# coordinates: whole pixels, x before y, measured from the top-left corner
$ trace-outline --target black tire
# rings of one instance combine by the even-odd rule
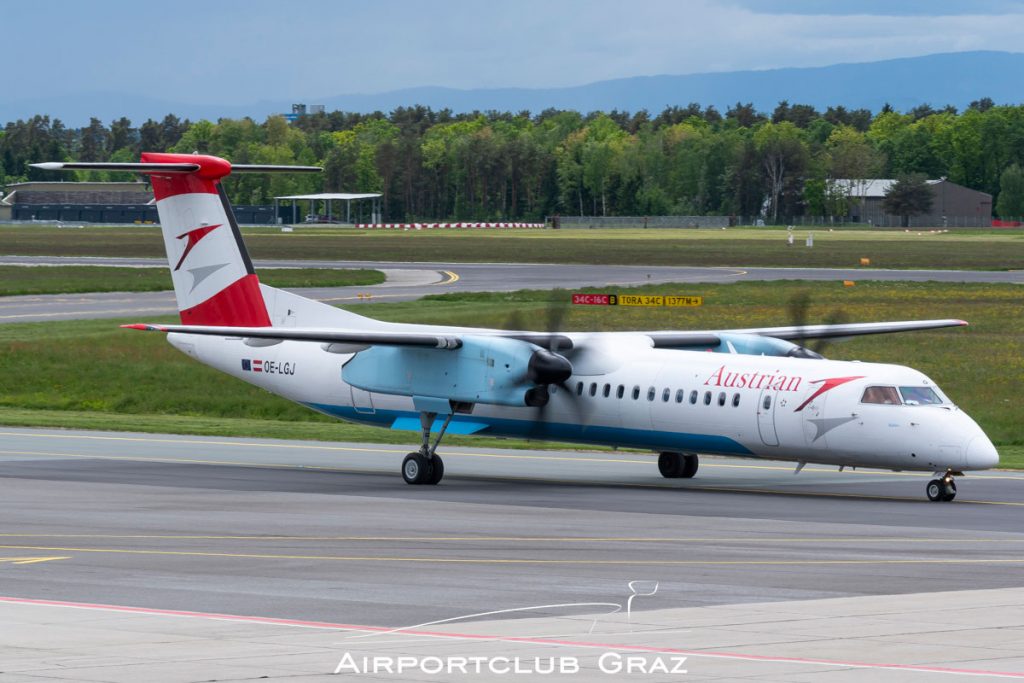
[[[697,472],[699,467],[699,459],[697,454],[690,454],[683,456],[683,465],[679,476],[683,478],[693,478]]]
[[[442,480],[444,473],[444,465],[441,457],[436,454],[430,459],[431,473],[429,478],[425,483],[429,485],[437,485]]]
[[[672,452],[663,452],[659,454],[658,463],[659,471],[664,478],[679,478],[682,474],[684,466],[684,456],[678,453]]]
[[[946,493],[946,489],[941,480],[937,479],[934,479],[929,481],[926,487],[926,493],[929,500],[933,502],[939,502],[943,500],[943,497]]]
[[[944,493],[942,499],[943,502],[948,502],[953,500],[956,496],[957,491],[955,481],[951,479],[943,482]]]
[[[426,456],[418,452],[414,452],[407,455],[403,461],[402,468],[402,476],[406,483],[412,485],[420,485],[428,482],[432,474],[430,464]]]

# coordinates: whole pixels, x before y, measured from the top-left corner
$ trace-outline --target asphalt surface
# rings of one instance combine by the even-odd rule
[[[281,260],[255,261],[256,268],[368,268],[385,271],[389,279],[381,285],[366,287],[291,289],[296,293],[328,302],[349,304],[371,301],[407,301],[431,294],[456,292],[595,287],[623,287],[662,283],[717,283],[747,280],[760,281],[795,280],[827,281],[852,280],[1024,283],[1024,271],[900,270],[862,269],[736,268],[661,267],[564,264],[478,264]],[[0,302],[0,323],[164,315],[176,313],[173,294],[169,292],[88,294],[5,297]],[[165,259],[89,257],[33,257],[1,256],[0,265],[95,265],[133,267],[165,267]]]
[[[516,607],[625,599],[629,580],[658,581],[657,599],[634,605],[640,610],[1022,586],[1024,557],[1024,473],[991,471],[962,478],[954,503],[929,503],[923,495],[927,474],[848,471],[809,466],[795,477],[790,464],[704,457],[697,479],[662,480],[650,455],[615,452],[510,451],[442,447],[447,477],[438,487],[406,486],[397,472],[407,447],[395,446],[0,428],[0,596],[395,626]]]

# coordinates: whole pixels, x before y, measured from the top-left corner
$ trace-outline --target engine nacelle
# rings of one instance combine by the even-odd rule
[[[804,347],[787,340],[751,334],[731,333],[720,333],[721,344],[710,349],[716,352],[723,353],[736,353],[748,355],[781,356],[803,358],[822,359],[821,355]]]
[[[538,364],[543,359],[543,374],[551,375],[549,356],[560,357],[528,342],[498,337],[464,336],[460,348],[451,349],[375,346],[357,354],[343,367],[342,377],[345,382],[365,391],[395,395],[433,397],[468,403],[482,403],[515,406],[537,405],[538,393]]]

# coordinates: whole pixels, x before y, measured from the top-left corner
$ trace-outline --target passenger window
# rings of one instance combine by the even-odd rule
[[[726,394],[725,392],[721,392],[718,397],[718,405],[721,406],[725,406],[726,400]]]
[[[582,396],[583,392],[583,388],[584,386],[582,382],[578,382],[576,388],[576,392],[578,396]]]
[[[706,391],[704,395],[704,404],[706,405],[710,405],[712,400],[712,392],[708,391]]]
[[[763,402],[763,410],[768,411],[771,407],[772,399],[770,395],[765,395]]]
[[[694,405],[697,403],[698,395],[698,391],[696,390],[692,390],[690,395],[689,402]]]
[[[624,395],[624,389],[625,389],[624,385],[618,385],[617,389],[616,396],[618,399],[622,399]]]
[[[671,391],[669,388],[665,388],[662,394],[662,398],[663,402],[668,402],[670,399],[671,395]]]
[[[900,399],[895,387],[887,386],[875,386],[866,388],[860,402],[868,404],[873,404],[896,405],[900,404]]]
[[[942,403],[942,399],[938,395],[931,387],[911,387],[901,386],[899,390],[906,405],[937,405]]]
[[[732,402],[733,407],[738,407],[740,404],[740,395],[739,393],[735,393],[733,397]]]
[[[640,387],[637,385],[633,388],[632,392],[632,396],[633,400],[638,400],[640,395]]]
[[[649,388],[647,395],[647,400],[650,401],[654,401],[656,393],[656,391],[654,387],[653,386]]]
[[[589,395],[592,397],[596,395],[597,391],[597,384],[595,383],[591,383],[589,390]]]
[[[684,390],[680,389],[676,391],[675,402],[677,403],[683,403],[685,394]]]
[[[607,398],[610,395],[611,385],[606,383],[603,388],[603,397]]]

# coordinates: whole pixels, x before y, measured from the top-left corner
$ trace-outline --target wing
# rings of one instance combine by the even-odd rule
[[[457,349],[461,347],[463,333],[440,334],[436,333],[358,331],[340,329],[299,328],[283,327],[245,327],[148,324],[133,324],[120,326],[126,329],[240,338],[273,342],[288,341],[304,341],[344,347],[394,346],[448,349]],[[522,341],[553,350],[574,348],[570,336],[556,334],[517,332],[503,333],[482,330],[474,336],[495,336]]]
[[[461,347],[462,331],[446,334],[410,332],[375,332],[332,329],[276,327],[244,327],[147,324],[133,324],[121,326],[130,329],[241,338],[274,342],[289,340],[364,347],[375,346],[396,346],[456,349]],[[651,339],[655,348],[677,349],[713,347],[721,343],[721,334],[744,334],[787,340],[825,339],[963,326],[969,324],[961,319],[813,325],[724,330],[720,332],[684,332],[664,331],[638,332]],[[569,336],[562,334],[481,330],[472,332],[476,336],[493,336],[523,341],[555,351],[573,349],[575,344]]]
[[[360,346],[375,346],[380,345],[456,349],[462,345],[458,336],[395,332],[369,332],[329,329],[274,327],[239,327],[147,324],[121,325],[126,329],[215,336],[274,341],[282,341],[289,340]]]
[[[856,337],[854,336],[902,332],[963,326],[969,325],[966,321],[954,319],[902,321],[867,323],[829,324],[728,330],[729,333],[740,334],[749,334],[788,340],[799,340]]]

